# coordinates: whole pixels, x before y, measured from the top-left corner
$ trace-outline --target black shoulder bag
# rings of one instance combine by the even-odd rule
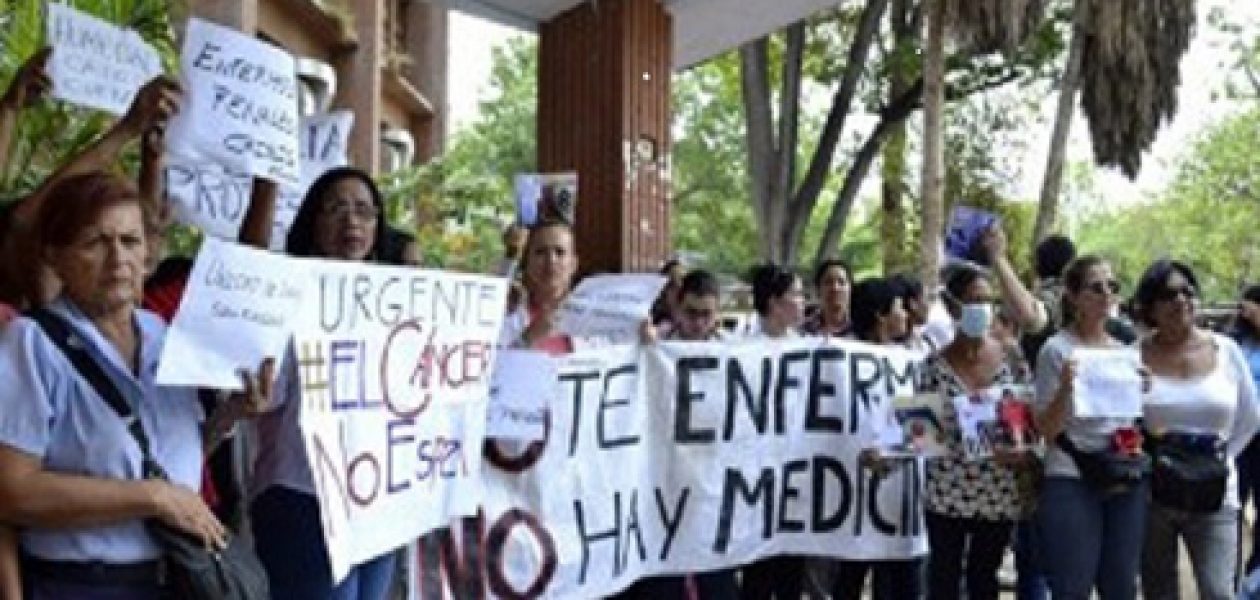
[[[1169,434],[1161,438],[1149,437],[1153,464],[1151,487],[1152,500],[1160,506],[1192,513],[1213,513],[1222,507],[1227,487],[1229,469],[1222,450],[1217,447],[1203,447],[1180,440],[1176,434]]]
[[[175,597],[193,600],[268,600],[270,596],[266,574],[254,552],[238,537],[229,536],[227,547],[221,551],[208,550],[202,541],[155,519],[148,519],[145,526],[164,551],[167,568],[167,578]],[[69,325],[58,316],[44,308],[27,313],[58,347],[78,372],[123,420],[140,448],[145,478],[168,480],[166,473],[151,455],[149,442],[139,417],[101,368],[74,337]]]
[[[1146,453],[1130,454],[1121,453],[1110,450],[1090,452],[1079,449],[1064,432],[1056,438],[1055,443],[1071,457],[1076,465],[1082,480],[1090,487],[1100,492],[1107,493],[1114,491],[1121,491],[1141,482],[1150,469],[1150,458]]]

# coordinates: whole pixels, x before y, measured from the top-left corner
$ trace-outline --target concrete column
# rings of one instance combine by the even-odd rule
[[[576,226],[578,249],[584,272],[654,270],[670,250],[669,208],[670,186],[670,86],[672,55],[672,19],[659,0],[602,0],[598,3],[586,2],[540,26],[540,51],[538,133],[539,167],[546,172],[577,170],[579,179]]]
[[[221,25],[233,28],[252,35],[257,32],[258,22],[258,0],[199,0],[189,3],[190,14]]]
[[[408,76],[418,90],[432,105],[434,114],[419,118],[415,127],[417,135],[417,160],[422,163],[441,153],[444,147],[448,110],[447,86],[449,43],[449,10],[442,3],[435,0],[421,0],[412,2],[408,15],[408,38],[404,41],[411,60]]]
[[[346,5],[353,8],[358,45],[355,49],[333,57],[340,81],[334,104],[335,108],[352,110],[355,115],[355,123],[349,142],[349,152],[351,164],[374,174],[378,171],[380,160],[379,136],[381,124],[382,67],[384,58],[385,34],[384,28],[385,12],[384,0],[357,0]]]

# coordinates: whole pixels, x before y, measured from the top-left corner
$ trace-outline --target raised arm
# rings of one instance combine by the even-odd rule
[[[30,57],[17,71],[8,88],[0,98],[0,164],[7,175],[10,166],[11,148],[19,115],[22,110],[40,100],[51,86],[44,68],[51,53],[51,47],[45,47]]]
[[[994,224],[985,231],[982,242],[1002,293],[1003,300],[1010,310],[1017,325],[1024,331],[1039,331],[1045,327],[1047,317],[1043,308],[1036,298],[1020,280],[1009,259],[1007,239],[1000,225]]]
[[[275,182],[254,176],[252,181],[250,202],[246,212],[237,238],[241,244],[253,246],[265,250],[269,248],[273,231],[278,187]]]
[[[180,92],[177,82],[167,77],[161,76],[146,84],[140,89],[127,113],[100,138],[62,165],[29,196],[22,201],[15,209],[14,217],[19,224],[29,224],[37,213],[47,193],[57,181],[66,177],[95,170],[107,170],[113,167],[127,144],[153,128],[162,129],[167,119],[179,108]]]

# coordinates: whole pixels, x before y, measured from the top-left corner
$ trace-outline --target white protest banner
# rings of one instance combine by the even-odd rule
[[[775,344],[663,343],[650,347],[615,346],[563,357],[558,371],[562,394],[552,406],[546,441],[532,444],[489,443],[485,467],[486,497],[480,516],[422,538],[413,557],[413,598],[594,598],[609,595],[644,577],[727,568],[771,555],[798,554],[859,560],[902,559],[923,555],[927,550],[921,507],[922,461],[903,461],[884,478],[859,465],[858,456],[886,402],[916,379],[914,365],[873,346],[813,338]]]
[[[297,76],[293,57],[277,47],[236,31],[193,17],[188,20],[181,58],[181,66],[184,100],[181,109],[170,122],[165,138],[171,154],[191,158],[208,157],[230,169],[293,185],[300,182],[298,139]]]
[[[63,4],[48,2],[47,7],[47,40],[53,51],[47,66],[47,72],[52,84],[51,96],[68,102],[121,115],[127,111],[140,87],[163,72],[159,54],[134,31],[122,28]]]
[[[1072,398],[1073,416],[1079,418],[1135,418],[1142,416],[1142,382],[1140,373],[1141,363],[1137,352],[1130,348],[1103,349],[1099,348],[1078,348],[1073,351],[1076,367]]]
[[[292,332],[290,320],[300,307],[306,283],[306,262],[260,250],[207,238],[203,243],[191,273],[177,315],[167,332],[156,380],[165,385],[237,390],[243,386],[237,371],[243,367],[253,372],[264,358],[271,357],[279,361]]]
[[[554,359],[543,353],[520,350],[506,350],[498,353],[492,378],[487,415],[486,437],[532,441],[542,440],[545,435],[545,423],[548,407],[552,404],[558,390]]]
[[[596,337],[617,342],[627,343],[637,340],[641,322],[649,318],[652,305],[668,281],[664,276],[652,274],[610,274],[587,277],[566,297],[557,314],[557,330],[575,337]]]
[[[208,235],[224,239],[236,240],[250,201],[252,175],[211,162],[172,157],[164,165],[165,189],[176,220],[199,228]],[[353,123],[353,113],[345,110],[303,118],[299,129],[302,179],[298,185],[281,184],[278,189],[271,242],[272,249],[282,249],[289,229],[311,184],[321,175],[331,168],[348,164],[348,139]]]
[[[344,262],[309,261],[312,275],[294,335],[297,364],[303,387],[300,423],[319,501],[322,527],[334,576],[339,582],[352,566],[400,547],[457,516],[474,514],[481,500],[481,461],[492,358],[505,308],[507,282],[500,278]]]

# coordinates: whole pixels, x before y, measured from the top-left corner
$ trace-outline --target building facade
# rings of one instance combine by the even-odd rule
[[[446,92],[448,9],[427,0],[199,0],[189,3],[192,15],[243,31],[282,48],[297,58],[300,84],[300,109],[304,115],[345,108],[356,115],[349,148],[351,164],[377,174],[426,161],[442,151],[447,112]]]

